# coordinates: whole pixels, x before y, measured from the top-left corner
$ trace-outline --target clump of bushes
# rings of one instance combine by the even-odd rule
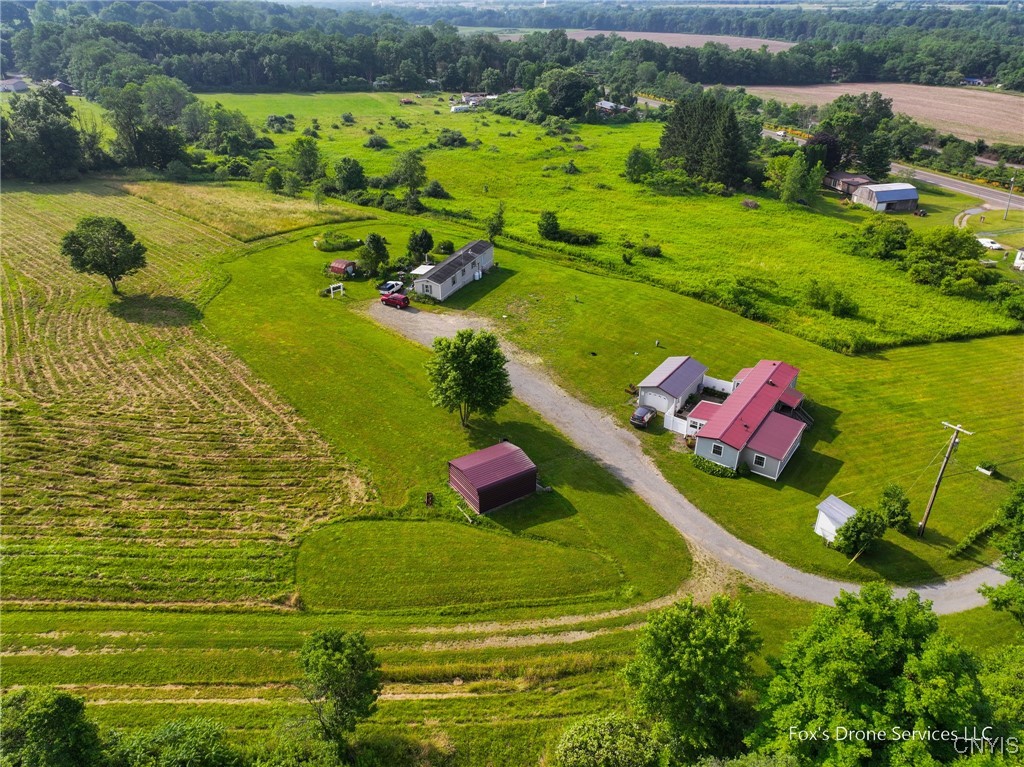
[[[837,318],[856,316],[859,309],[858,304],[847,294],[832,283],[820,283],[816,280],[812,279],[807,287],[806,296],[808,304],[814,308],[827,311]]]
[[[445,190],[438,180],[431,180],[425,187],[422,194],[428,198],[437,199],[451,199],[452,195]]]
[[[739,473],[725,466],[716,463],[696,454],[691,454],[690,459],[694,467],[703,472],[715,477],[733,479],[739,477]]]
[[[270,114],[265,121],[265,127],[272,132],[277,133],[281,133],[295,130],[294,115],[282,115]]]
[[[341,115],[341,119],[343,123],[348,124],[355,124],[355,118],[351,112],[346,112]]]
[[[363,147],[375,150],[380,150],[388,148],[390,145],[386,138],[378,134],[374,134],[369,136]]]
[[[759,203],[755,200],[747,198],[743,200],[741,204],[743,207],[754,210],[759,209],[760,207]]]
[[[332,252],[353,250],[360,246],[360,241],[355,239],[344,233],[336,230],[327,230],[312,242],[314,247],[323,252]]]
[[[567,244],[587,246],[596,244],[600,239],[598,234],[589,232],[581,232],[562,229],[555,213],[551,211],[543,211],[538,222],[538,232],[541,237],[546,240],[562,242]]]
[[[466,138],[461,131],[445,128],[440,131],[435,143],[439,146],[445,148],[457,148],[466,146],[468,142]]]
[[[566,164],[561,167],[561,170],[565,173],[569,175],[579,175],[582,171],[577,167],[571,158]]]

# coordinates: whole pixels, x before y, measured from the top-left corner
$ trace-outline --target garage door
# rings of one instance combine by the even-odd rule
[[[669,401],[666,395],[657,392],[645,391],[640,404],[653,408],[659,412],[663,413],[667,411],[669,407]]]

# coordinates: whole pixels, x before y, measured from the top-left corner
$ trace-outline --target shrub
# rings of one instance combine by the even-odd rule
[[[314,240],[314,247],[323,252],[332,252],[353,250],[361,245],[359,241],[342,232],[335,230],[328,230]]]
[[[440,131],[436,143],[440,146],[446,148],[455,148],[467,146],[467,138],[459,131],[445,128]]]
[[[550,240],[557,240],[560,233],[560,226],[556,214],[551,211],[545,211],[541,213],[538,223],[538,233],[543,239]]]
[[[663,257],[663,253],[660,244],[654,244],[652,245],[641,245],[638,249],[641,255],[651,258],[659,258]]]
[[[910,526],[911,518],[909,507],[910,503],[906,493],[901,486],[895,483],[889,483],[883,488],[879,501],[879,512],[885,517],[888,527],[904,532]]]
[[[812,279],[807,287],[806,294],[809,305],[814,308],[828,311],[834,316],[842,318],[856,315],[859,307],[850,296],[831,283],[821,283]]]
[[[355,119],[351,112],[346,112],[341,115],[342,122],[346,124],[355,124]]]
[[[451,199],[452,197],[437,180],[431,180],[426,186],[423,191],[423,196],[435,199]]]
[[[436,244],[436,252],[440,254],[447,255],[454,253],[455,248],[454,243],[450,240],[442,240]]]
[[[744,199],[741,204],[746,208],[755,210],[760,208],[759,204],[756,200],[750,199]]]
[[[172,181],[178,182],[182,182],[187,180],[189,176],[189,169],[187,165],[179,159],[175,159],[168,164],[165,170],[166,177]]]
[[[861,508],[838,529],[833,545],[836,550],[848,556],[856,555],[868,549],[879,539],[883,536],[888,526],[885,516],[871,508]]]
[[[703,472],[715,477],[732,479],[740,476],[737,472],[725,466],[716,463],[699,455],[693,454],[689,457],[694,467]]]
[[[566,164],[561,167],[561,170],[565,173],[569,175],[577,175],[582,173],[571,158]]]
[[[624,251],[621,255],[622,261],[627,265],[632,265],[633,261],[633,254],[628,251]]]
[[[386,138],[378,134],[373,134],[368,139],[363,146],[370,149],[376,150],[380,150],[390,147],[389,143]]]

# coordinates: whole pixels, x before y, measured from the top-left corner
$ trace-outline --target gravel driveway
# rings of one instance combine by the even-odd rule
[[[773,558],[735,537],[702,512],[666,480],[650,458],[644,454],[636,434],[618,425],[611,416],[571,396],[557,385],[542,368],[522,362],[523,354],[503,340],[502,344],[509,358],[508,370],[516,398],[533,409],[645,501],[684,536],[689,544],[758,581],[794,597],[829,605],[842,590],[858,590],[860,585],[837,581],[800,571]],[[453,336],[460,328],[487,328],[487,320],[464,312],[433,313],[389,308],[375,301],[368,312],[373,319],[410,339],[429,346],[436,336]],[[953,613],[983,605],[987,601],[976,591],[982,583],[996,584],[1004,582],[1007,578],[989,565],[950,581],[914,587],[922,597],[933,601],[935,611],[940,614]],[[897,588],[897,595],[907,594],[908,588]]]

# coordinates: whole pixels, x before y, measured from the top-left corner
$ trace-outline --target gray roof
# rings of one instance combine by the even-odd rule
[[[19,77],[14,77],[6,79],[0,80],[0,92],[18,92],[27,91],[29,88],[27,83]]]
[[[868,185],[864,188],[869,189],[873,192],[876,200],[880,202],[885,202],[905,200],[918,200],[918,191],[912,184],[906,183],[892,183],[888,184],[874,184]]]
[[[687,390],[696,379],[701,378],[707,372],[708,368],[689,356],[677,356],[668,358],[644,379],[640,382],[639,387],[646,387],[659,388],[673,397],[677,397]]]
[[[848,504],[847,504],[834,495],[830,495],[817,506],[818,511],[824,515],[833,525],[838,530],[851,517],[856,513],[856,509]]]
[[[492,246],[488,241],[477,240],[466,245],[418,279],[423,279],[439,285],[444,283],[458,271],[485,253]]]

